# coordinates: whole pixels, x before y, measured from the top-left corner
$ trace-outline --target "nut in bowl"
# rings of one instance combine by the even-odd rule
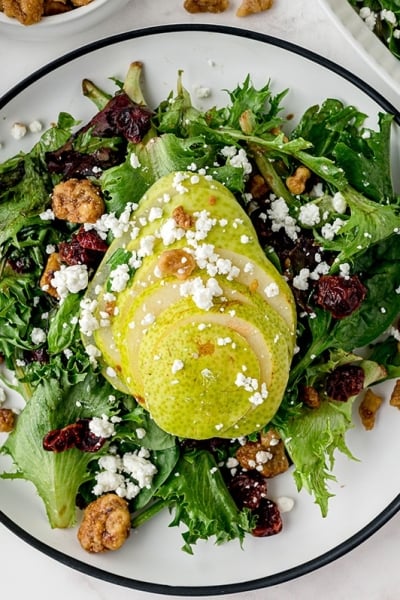
[[[44,7],[45,3],[32,0],[24,3],[12,0],[0,0],[0,35],[5,35],[23,40],[35,40],[40,41],[64,33],[75,33],[89,27],[115,14],[128,0],[73,0],[69,0],[47,3],[49,8],[45,11]]]

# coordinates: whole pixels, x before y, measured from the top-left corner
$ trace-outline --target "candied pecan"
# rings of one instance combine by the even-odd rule
[[[79,420],[62,428],[53,430],[47,433],[43,439],[43,448],[48,451],[51,451],[56,453],[65,451],[72,448],[76,448],[85,452],[97,452],[104,444],[106,439],[95,435],[90,430],[89,425],[90,419],[79,419]]]
[[[275,502],[267,498],[261,500],[259,507],[252,512],[257,518],[256,526],[252,531],[252,535],[258,537],[265,537],[277,534],[282,530],[283,523],[279,509]]]
[[[240,472],[233,476],[228,485],[229,490],[235,502],[240,509],[245,508],[252,510],[254,510],[258,508],[262,499],[267,497],[267,479],[257,471]]]
[[[360,366],[354,365],[342,365],[332,371],[327,378],[326,385],[326,393],[333,400],[346,402],[351,397],[359,394],[363,388],[364,384],[365,376],[364,370]]]
[[[175,275],[178,279],[183,280],[187,279],[192,273],[196,267],[196,263],[192,255],[182,249],[176,249],[172,250],[165,250],[160,256],[158,262],[158,266],[162,275]]]
[[[42,290],[46,291],[50,295],[58,299],[58,293],[56,289],[52,286],[51,282],[54,276],[55,272],[60,270],[61,266],[61,258],[59,252],[55,252],[49,255],[44,271],[41,276],[39,284]]]
[[[367,291],[366,287],[362,284],[358,276],[354,275],[348,277],[344,277],[337,275],[325,275],[320,278],[317,284],[316,299],[316,303],[323,308],[331,313],[334,318],[339,319],[349,316],[360,306],[366,295]]]
[[[392,391],[389,404],[400,409],[400,379],[398,380],[397,380]]]
[[[260,174],[256,174],[250,178],[249,185],[249,192],[254,199],[258,199],[264,197],[267,193],[269,191],[269,187],[265,179]]]
[[[105,205],[98,186],[94,184],[88,179],[83,179],[71,178],[57,184],[54,188],[52,194],[52,208],[55,216],[59,219],[75,223],[94,223],[105,213]]]
[[[131,519],[127,501],[112,492],[99,497],[85,508],[82,521],[78,530],[77,537],[82,547],[88,552],[95,553],[111,550],[117,550],[123,545],[129,536],[131,527]]]
[[[372,390],[368,389],[363,398],[359,406],[359,414],[363,425],[366,430],[372,430],[375,424],[376,415],[383,401],[382,397],[374,393]]]
[[[44,0],[2,0],[3,10],[8,17],[15,18],[24,25],[32,25],[40,21],[43,14],[44,4]]]
[[[303,386],[300,393],[301,395],[301,399],[304,404],[310,408],[318,408],[321,403],[320,397],[318,391],[314,387],[310,386]]]
[[[236,12],[236,16],[241,17],[245,17],[257,13],[262,12],[271,8],[273,4],[273,0],[243,0]]]
[[[229,6],[229,0],[185,0],[183,5],[186,10],[191,13],[207,12],[216,13],[224,12]]]
[[[175,221],[177,226],[187,230],[193,227],[194,223],[194,219],[192,215],[186,212],[182,205],[176,207],[173,211],[172,216]]]
[[[14,428],[15,424],[15,413],[11,409],[7,408],[0,408],[0,432],[5,433],[11,432]]]
[[[289,468],[289,462],[285,450],[284,445],[278,433],[271,428],[269,431],[261,435],[259,441],[255,442],[247,442],[237,450],[236,457],[242,467],[248,470],[257,469],[264,477],[271,478],[285,471]]]
[[[44,13],[43,11],[44,16],[49,16],[59,14],[65,12],[67,12],[72,9],[72,6],[68,4],[64,1],[52,0],[45,0],[44,3]]]
[[[301,166],[296,169],[294,174],[290,176],[286,180],[286,185],[289,190],[292,194],[297,195],[304,193],[308,179],[311,177],[311,171],[307,167]]]

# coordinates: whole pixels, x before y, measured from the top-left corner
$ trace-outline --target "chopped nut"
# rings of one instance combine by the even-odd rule
[[[5,433],[11,432],[14,428],[15,424],[15,413],[11,409],[5,408],[0,408],[0,432]]]
[[[113,493],[108,493],[91,502],[85,509],[82,521],[78,531],[78,539],[82,547],[89,552],[96,553],[111,550],[117,550],[122,546],[130,534],[131,522],[127,501]]]
[[[321,403],[320,397],[318,391],[314,387],[310,386],[304,386],[301,391],[301,399],[305,405],[311,408],[318,408]]]
[[[286,179],[286,185],[290,192],[295,195],[302,194],[305,190],[307,180],[311,177],[311,172],[307,167],[301,166],[295,170],[294,175],[290,176]]]
[[[271,428],[269,431],[261,435],[259,442],[248,442],[239,448],[236,453],[236,457],[242,468],[249,470],[255,469],[261,473],[264,477],[271,478],[286,471],[289,467],[289,462],[285,452],[285,447],[278,433]]]
[[[194,220],[193,216],[186,212],[183,206],[178,206],[173,210],[172,216],[175,221],[177,226],[187,230],[192,228],[194,224]]]
[[[381,405],[383,401],[382,397],[374,393],[372,390],[368,389],[363,398],[359,406],[359,414],[363,425],[366,430],[371,430],[374,426],[377,412]]]
[[[215,13],[220,13],[225,11],[229,6],[229,0],[185,0],[183,5],[186,10],[190,13],[208,12]]]
[[[393,389],[390,399],[390,405],[396,407],[400,409],[400,379],[398,380],[397,380]]]
[[[167,250],[162,253],[158,261],[158,266],[162,275],[175,275],[178,279],[183,280],[187,279],[192,273],[196,267],[195,261],[192,255],[182,249],[177,249],[173,250]]]
[[[39,284],[42,290],[54,297],[57,298],[59,297],[56,289],[52,286],[51,281],[53,278],[55,272],[60,270],[61,262],[60,253],[54,252],[49,255],[44,271],[41,276]]]
[[[243,0],[236,12],[236,16],[241,17],[245,17],[257,13],[262,12],[271,8],[273,4],[273,0]]]
[[[254,199],[258,199],[266,196],[267,192],[268,192],[269,188],[264,178],[261,175],[257,174],[250,178],[249,187],[249,191]]]

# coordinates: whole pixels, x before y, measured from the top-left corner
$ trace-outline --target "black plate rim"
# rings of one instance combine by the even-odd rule
[[[271,587],[301,577],[333,562],[351,551],[373,535],[400,511],[400,493],[390,504],[367,525],[357,533],[322,555],[295,567],[269,576],[231,584],[219,584],[203,586],[181,586],[161,584],[133,579],[108,572],[69,556],[42,542],[27,532],[0,510],[0,522],[13,533],[29,545],[56,561],[91,577],[123,587],[164,595],[187,596],[206,596],[231,594]],[[110,36],[85,45],[67,53],[38,69],[15,85],[0,98],[0,110],[24,90],[64,64],[99,49],[135,38],[160,34],[192,31],[209,32],[231,36],[243,37],[279,47],[303,57],[335,73],[352,83],[377,103],[386,112],[393,114],[395,121],[400,125],[400,112],[376,90],[352,72],[328,59],[300,46],[279,38],[246,29],[212,24],[192,24],[163,25],[143,28]]]

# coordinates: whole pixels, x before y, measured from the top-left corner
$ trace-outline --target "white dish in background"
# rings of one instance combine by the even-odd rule
[[[120,9],[129,0],[93,0],[88,4],[60,14],[44,17],[38,23],[27,26],[21,24],[17,19],[8,17],[0,10],[0,35],[14,38],[23,41],[44,41],[55,36],[70,35],[95,26],[100,21],[104,20]]]
[[[396,92],[400,93],[400,62],[368,27],[353,8],[347,0],[320,0],[320,4],[342,32],[349,40],[357,51],[365,58],[370,65]]]
[[[189,596],[233,593],[270,586],[303,575],[336,559],[362,542],[393,516],[400,508],[400,474],[397,457],[400,453],[400,413],[386,403],[372,432],[364,432],[355,412],[355,427],[346,438],[350,449],[360,461],[350,461],[343,454],[336,457],[335,474],[338,482],[330,490],[336,495],[331,499],[328,517],[323,519],[311,496],[304,491],[298,495],[291,471],[270,481],[269,494],[272,499],[282,496],[295,498],[294,510],[284,514],[284,529],[280,534],[269,538],[247,538],[242,549],[236,541],[216,547],[212,541],[195,545],[193,557],[182,551],[181,529],[167,527],[173,517],[165,511],[133,533],[121,551],[97,555],[85,553],[76,539],[76,530],[50,530],[44,508],[31,485],[23,481],[0,480],[0,521],[32,546],[74,569],[119,585],[155,593]],[[11,137],[10,128],[15,121],[30,122],[38,118],[47,127],[62,110],[85,122],[95,113],[95,107],[81,94],[81,80],[86,76],[110,92],[116,89],[109,77],[124,78],[130,61],[141,60],[144,65],[144,91],[149,104],[154,107],[176,88],[178,70],[183,70],[183,84],[193,95],[193,103],[223,106],[229,99],[224,89],[234,89],[249,73],[256,88],[271,80],[274,93],[290,88],[284,100],[285,114],[293,114],[294,123],[308,107],[333,96],[353,105],[371,116],[371,126],[375,126],[377,112],[392,109],[382,98],[350,74],[314,54],[283,41],[244,30],[211,26],[172,25],[122,34],[80,49],[51,63],[25,80],[0,99],[0,161],[32,146],[39,134],[29,134],[19,142]],[[400,161],[400,128],[393,126],[393,161]],[[204,85],[212,91],[208,99],[196,100],[195,90]],[[6,458],[0,456],[0,471],[5,469]],[[380,390],[387,395],[392,387],[383,385]]]

